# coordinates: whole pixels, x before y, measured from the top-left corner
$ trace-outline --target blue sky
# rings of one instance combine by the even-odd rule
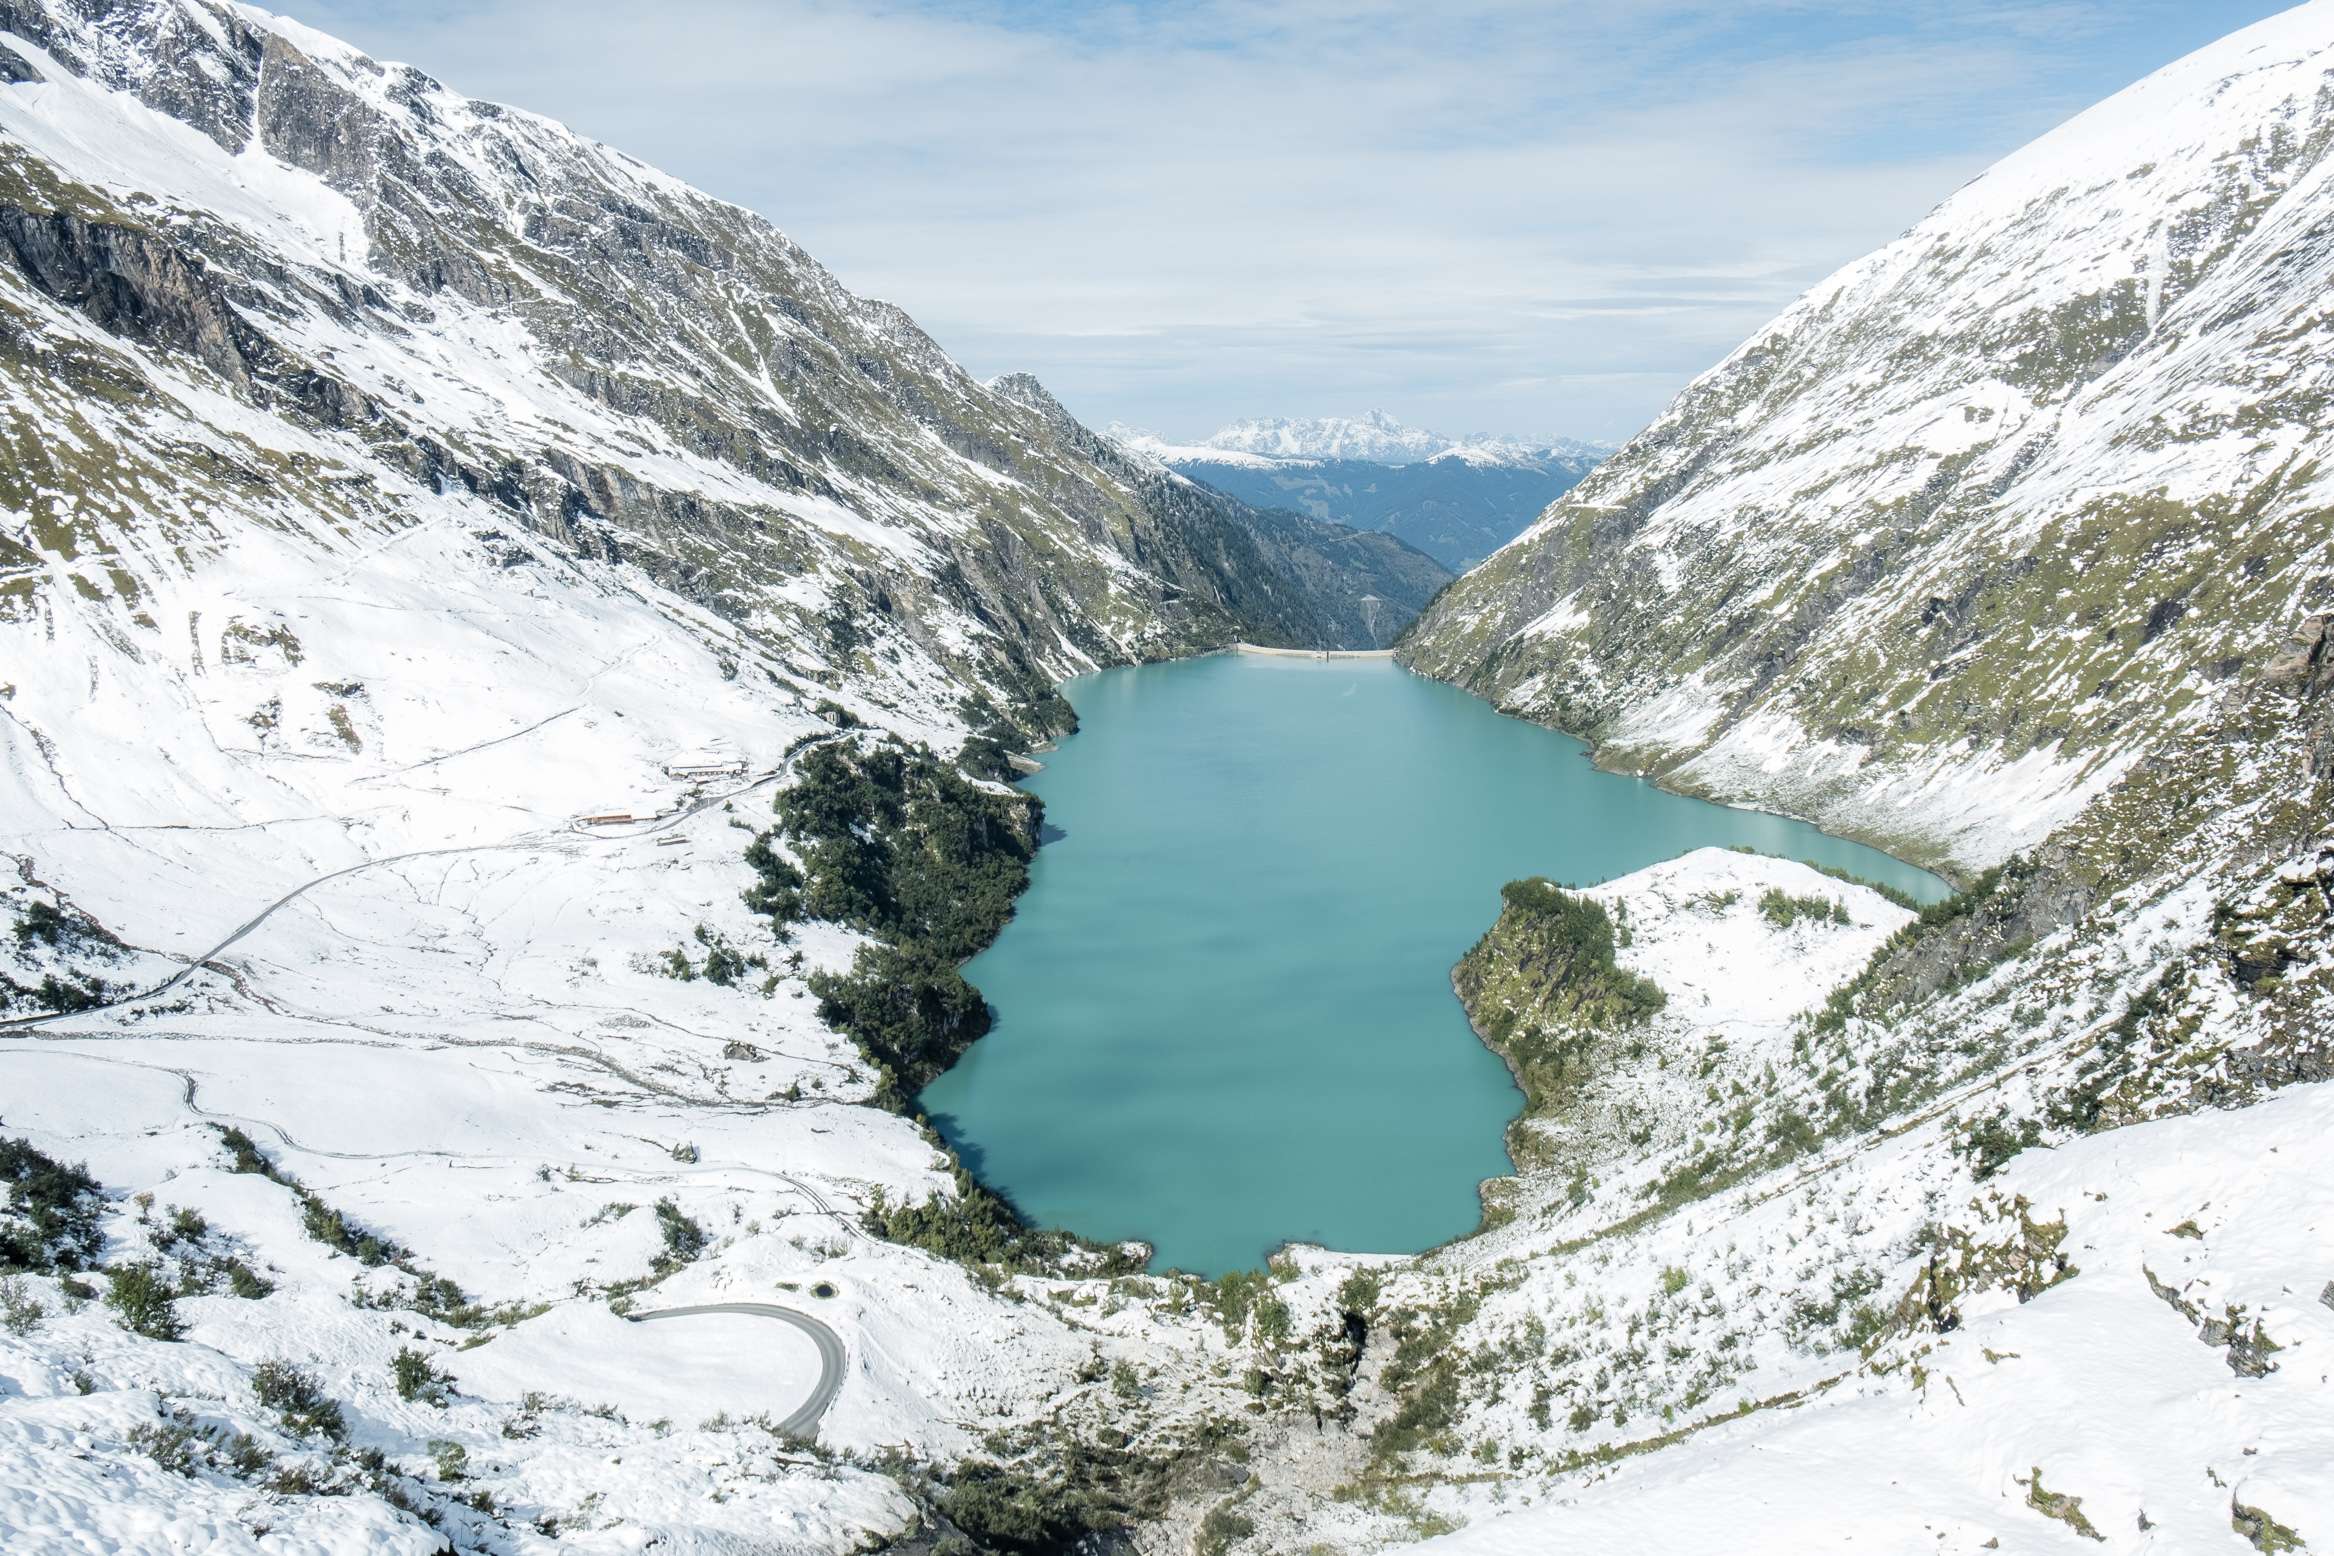
[[[1080,415],[1193,438],[1241,416],[1355,414],[1375,406],[1440,430],[1621,438],[1810,283],[1899,232],[1994,159],[2158,66],[2285,6],[2260,0],[1354,0],[840,4],[794,0],[274,0],[293,15],[473,93],[545,112],[772,218],[857,290],[901,303],[975,373],[1036,372]]]

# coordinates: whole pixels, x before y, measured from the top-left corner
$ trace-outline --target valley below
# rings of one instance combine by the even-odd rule
[[[1477,699],[1385,663],[1221,656],[1091,674],[1066,687],[1080,725],[1022,785],[1044,802],[1048,833],[1012,922],[964,971],[996,1012],[996,1026],[917,1099],[980,1178],[1038,1221],[1106,1241],[1143,1240],[1161,1265],[1213,1276],[1260,1267],[1284,1241],[1352,1252],[1413,1253],[1474,1230],[1479,1182],[1508,1172],[1499,1142],[1521,1099],[1470,1032],[1448,986],[1451,969],[1497,914],[1499,887],[1520,874],[1597,883],[1696,847],[1749,849],[1817,862],[1932,902],[1950,893],[1935,877],[1785,819],[1688,800],[1594,769],[1577,741],[1497,715]]]
[[[1765,1550],[2296,1553],[2334,1543],[2334,817],[2334,2],[2317,0],[2185,59],[2022,150],[1761,330],[1620,451],[1587,451],[1531,526],[1418,529],[1464,576],[1393,534],[1250,505],[1086,427],[1032,376],[975,379],[898,307],[856,295],[771,224],[557,124],[224,0],[0,0],[0,1548],[36,1553],[1313,1553]]]

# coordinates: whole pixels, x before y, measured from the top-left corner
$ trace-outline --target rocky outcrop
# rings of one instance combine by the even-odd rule
[[[1511,883],[1503,888],[1501,917],[1453,970],[1453,987],[1480,1038],[1507,1063],[1526,1099],[1526,1116],[1550,1112],[1586,1076],[1601,1044],[1659,1011],[1666,1001],[1660,987],[1616,963],[1617,925],[1604,904],[1537,879]]]
[[[2262,682],[2267,687],[2307,702],[2334,688],[2334,615],[2320,614],[2305,620],[2282,650],[2263,671]],[[2323,750],[2317,771],[2324,771]]]

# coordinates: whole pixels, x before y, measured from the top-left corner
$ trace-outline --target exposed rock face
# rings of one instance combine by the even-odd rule
[[[2025,149],[1961,191],[1904,238],[1830,278],[1689,389],[1642,435],[1442,600],[1408,640],[1408,657],[1519,712],[1601,740],[1610,760],[1684,785],[1777,805],[1968,869],[2033,844],[2081,810],[2148,749],[2207,715],[2219,690],[2268,663],[2297,615],[2332,600],[2334,336],[2322,304],[2334,272],[2334,203],[2325,174],[2334,137],[2333,52],[2321,8],[2302,8],[2182,62]]]
[[[136,398],[188,372],[287,424],[294,442],[322,433],[339,521],[395,526],[418,492],[467,491],[580,557],[635,567],[755,632],[790,675],[917,682],[933,670],[970,688],[1251,639],[1304,646],[1368,647],[1373,593],[1381,636],[1407,620],[1447,576],[1401,543],[1251,511],[1125,460],[1027,379],[987,387],[966,376],[900,309],[855,297],[769,224],[535,116],[460,97],[414,69],[380,64],[304,28],[205,0],[0,0],[1,77],[48,85],[0,105],[0,289],[24,364],[65,347],[52,307],[97,327],[69,347]],[[219,501],[216,472],[163,456],[150,424],[105,425],[73,471],[33,444],[66,406],[31,404],[14,426],[46,526],[75,530],[77,558],[115,557],[131,580],[203,530],[175,519]],[[139,544],[74,500],[135,466],[145,495]],[[236,498],[263,508],[285,496],[252,488]],[[39,402],[43,386],[19,376],[16,397]]]
[[[2282,652],[2264,671],[2264,682],[2304,698],[2315,696],[2334,686],[2334,616],[2320,614],[2304,622]]]

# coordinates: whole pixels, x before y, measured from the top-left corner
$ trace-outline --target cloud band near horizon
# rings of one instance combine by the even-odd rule
[[[1382,0],[1096,4],[672,0],[659,7],[586,0],[276,0],[297,17],[469,92],[549,114],[774,220],[858,291],[900,303],[975,373],[1033,372],[1090,423],[1121,420],[1189,440],[1244,416],[1353,414],[1372,406],[1449,431],[1619,439],[1822,275],[1894,236],[1990,161],[2165,62],[2284,7],[2261,0],[1949,0],[1914,8],[1873,0],[1455,0],[1434,9]]]

